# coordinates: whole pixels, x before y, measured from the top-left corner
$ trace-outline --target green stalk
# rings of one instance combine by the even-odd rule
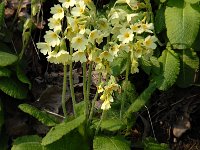
[[[87,98],[87,83],[86,70],[86,62],[84,62],[83,65],[83,91],[84,97],[85,107],[85,111],[86,119],[88,116],[88,103],[89,105]]]
[[[67,84],[66,86],[67,82],[67,68],[66,64],[64,64],[63,69],[64,71],[63,82],[62,97],[62,107],[65,119],[66,117],[67,119],[67,114],[65,102],[66,102],[65,98],[66,94],[66,88]]]
[[[89,102],[90,89],[91,85],[92,73],[93,62],[90,62],[89,67],[88,75],[87,86],[87,96],[86,97],[88,101],[88,111],[90,108],[90,100]]]
[[[88,125],[92,119],[94,111],[94,107],[98,97],[98,92],[97,90],[94,98],[92,101],[92,105],[90,111],[88,122]],[[101,81],[101,76],[102,78],[101,73],[99,73],[99,75],[98,84],[96,85],[99,85]]]
[[[106,111],[104,109],[101,116],[101,118],[98,124],[95,132],[95,137],[98,133],[100,128],[100,126],[104,118]]]
[[[69,74],[70,88],[72,100],[73,110],[75,118],[77,114],[75,109],[75,105],[76,103],[74,90],[73,77],[73,72],[72,74],[73,68],[73,62],[70,63]],[[74,48],[70,47],[70,52],[71,56],[73,53],[73,49]]]
[[[130,70],[130,53],[128,53],[127,61],[126,68],[125,84],[124,88],[125,87],[126,88],[128,80],[128,78]],[[121,104],[120,115],[120,119],[122,119],[122,115],[124,110],[124,106],[125,100],[126,98],[124,94],[122,93],[123,94],[122,97]],[[124,90],[123,88],[122,90]]]

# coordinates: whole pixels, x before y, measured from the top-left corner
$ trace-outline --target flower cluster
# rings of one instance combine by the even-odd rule
[[[102,14],[98,13],[92,0],[59,0],[60,4],[55,5],[51,9],[52,18],[50,18],[48,23],[49,29],[44,36],[44,42],[37,43],[37,46],[44,55],[47,55],[47,60],[52,63],[59,64],[57,63],[67,64],[78,61],[82,63],[89,61],[95,62],[95,70],[105,75],[111,75],[110,63],[118,56],[119,51],[124,51],[130,54],[131,64],[131,73],[135,73],[138,72],[138,59],[142,57],[151,57],[156,46],[155,42],[158,40],[153,35],[154,27],[152,23],[148,23],[146,17],[146,13],[139,13],[137,10],[145,6],[134,0],[118,0],[113,7]],[[100,99],[104,101],[101,109],[110,109],[110,104],[113,100],[112,95],[113,91],[119,90],[119,86],[114,81],[110,81],[104,88],[103,86],[104,92]],[[128,7],[128,10],[124,10],[123,7],[117,7],[122,3]],[[73,49],[73,53],[69,53],[69,48],[66,47],[69,47]],[[70,44],[66,46],[66,41]]]

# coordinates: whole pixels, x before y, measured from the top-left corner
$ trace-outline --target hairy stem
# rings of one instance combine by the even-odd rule
[[[92,101],[92,105],[90,111],[88,122],[88,125],[91,121],[93,116],[94,111],[94,107],[98,97],[98,91],[97,89],[94,99]],[[99,85],[101,81],[101,76],[102,78],[101,73],[99,73],[99,75],[98,84],[96,85]]]
[[[63,82],[62,97],[62,107],[65,119],[67,117],[66,104],[65,106],[66,99],[65,101],[66,94],[67,80],[67,65],[64,65],[63,68],[64,71]]]
[[[89,67],[88,75],[87,86],[87,96],[86,97],[88,101],[88,111],[90,108],[90,100],[89,102],[90,89],[91,85],[92,73],[93,62],[90,62]]]
[[[95,137],[98,133],[100,128],[100,126],[104,118],[106,112],[107,111],[103,110],[100,120],[98,124],[95,132]]]
[[[85,111],[86,119],[88,116],[88,106],[87,91],[87,83],[86,70],[87,72],[86,66],[86,62],[84,62],[83,65],[83,91],[84,97],[85,107]]]
[[[126,87],[128,80],[128,78],[130,70],[130,53],[128,53],[127,61],[126,68],[125,84],[125,88]],[[124,110],[124,106],[125,100],[126,98],[124,94],[122,95],[121,104],[120,115],[120,119],[122,119],[122,115]],[[122,90],[124,90],[123,88]]]
[[[73,110],[75,118],[77,114],[75,108],[76,101],[75,98],[74,88],[73,77],[73,72],[72,74],[73,68],[73,62],[71,62],[69,68],[69,76],[70,88],[72,100]],[[70,52],[71,56],[73,53],[73,49],[74,48],[70,47]]]

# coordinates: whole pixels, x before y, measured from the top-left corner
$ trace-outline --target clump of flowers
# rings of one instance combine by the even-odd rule
[[[153,33],[154,28],[152,23],[148,23],[146,13],[137,12],[140,8],[143,9],[145,5],[134,0],[118,0],[111,9],[107,9],[104,13],[99,13],[96,8],[92,0],[59,0],[60,4],[55,5],[51,9],[52,18],[49,19],[48,25],[50,30],[45,33],[44,42],[37,43],[37,46],[43,54],[47,56],[47,60],[52,63],[66,65],[77,62],[92,64],[97,72],[102,75],[107,76],[108,81],[98,84],[98,93],[102,93],[100,99],[103,103],[102,104],[101,109],[106,110],[110,109],[113,101],[113,95],[114,91],[120,91],[120,87],[112,75],[110,65],[117,56],[120,51],[124,51],[129,54],[131,64],[130,65],[131,69],[130,70],[132,74],[137,73],[139,64],[138,60],[142,57],[148,58],[152,56],[153,51],[156,47],[155,43],[157,40]],[[124,10],[120,5],[127,5],[128,9]],[[70,44],[66,46],[66,42]]]

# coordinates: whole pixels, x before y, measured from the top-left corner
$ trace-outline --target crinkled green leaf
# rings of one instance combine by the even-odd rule
[[[151,82],[149,85],[139,96],[130,106],[126,112],[126,116],[132,115],[131,114],[131,113],[136,112],[138,112],[147,102],[150,98],[152,94],[156,89],[157,85],[155,84],[157,83]]]
[[[60,140],[56,141],[53,143],[46,146],[45,145],[45,150],[80,150],[78,149],[85,150],[89,150],[89,144],[84,139],[78,132],[72,132],[62,137]]]
[[[160,90],[166,90],[172,86],[176,81],[177,77],[179,73],[180,67],[180,61],[178,55],[172,50],[164,50],[162,53],[162,54],[159,59],[158,59],[161,64],[161,73],[158,75],[152,78],[154,78],[154,79],[157,83],[159,91]]]
[[[115,136],[111,137],[107,136],[96,136],[93,141],[93,149],[96,150],[130,150],[130,143],[123,138],[121,137]]]
[[[143,141],[144,143],[144,150],[169,150],[169,145],[168,145],[164,143],[159,143],[153,138],[149,137],[147,138]]]
[[[191,49],[188,49],[179,51],[178,52],[180,59],[181,62],[180,69],[181,67],[180,72],[178,78],[176,84],[177,82],[177,85],[183,88],[190,86],[192,84],[194,84],[195,80],[195,76],[197,69],[198,71],[199,65],[199,58],[196,53],[197,52],[193,52]]]
[[[127,57],[128,57],[127,52],[123,51],[121,51],[118,53],[118,57],[115,58],[111,64],[112,75],[113,74],[115,76],[117,76],[123,73],[126,69]]]
[[[100,126],[102,129],[110,131],[117,131],[125,127],[124,121],[123,123],[119,118],[111,119],[108,118],[108,119],[103,120]]]
[[[13,145],[14,146],[10,149],[13,150],[42,150],[44,149],[42,145],[40,144],[42,139],[42,138],[37,135],[30,135],[28,136],[23,136],[18,138],[14,140]]]
[[[166,28],[165,21],[165,8],[167,8],[163,5],[156,11],[155,22],[155,30],[157,34],[161,32]]]
[[[184,0],[184,1],[189,3],[194,4],[198,2],[200,2],[200,0]]]
[[[31,115],[44,124],[48,126],[53,126],[57,125],[58,122],[52,117],[48,114],[44,112],[41,111],[35,107],[28,104],[20,104],[19,107],[22,111],[27,113]]]
[[[4,78],[0,78],[0,90],[1,90],[8,95],[17,99],[25,99],[27,97],[28,89],[28,88],[17,80],[16,80],[12,78],[2,77]]]
[[[18,60],[18,57],[15,55],[5,52],[0,51],[0,66],[7,66],[12,64]]]
[[[75,109],[77,114],[75,115],[80,116],[84,114],[85,114],[85,103],[86,102],[82,101],[76,104],[75,105]]]
[[[0,77],[10,77],[11,73],[12,72],[8,69],[4,67],[5,68],[0,67]]]
[[[60,124],[57,125],[51,129],[43,139],[42,141],[42,145],[47,145],[52,143],[60,139],[65,135],[69,133],[71,131],[80,126],[85,120],[85,115],[82,115],[78,117],[73,120],[68,122],[64,122]]]
[[[174,7],[168,7],[167,5],[165,12],[165,19],[167,30],[167,35],[171,44],[172,44],[175,49],[183,49],[190,48],[192,44],[193,44],[197,36],[198,30],[199,30],[200,16],[200,12],[192,7],[189,3],[184,4],[186,5],[182,5],[177,1],[172,1],[171,3],[175,5]]]
[[[31,83],[29,79],[28,78],[19,65],[17,65],[16,69],[16,73],[18,78],[21,82],[29,85],[29,89],[31,89]]]

